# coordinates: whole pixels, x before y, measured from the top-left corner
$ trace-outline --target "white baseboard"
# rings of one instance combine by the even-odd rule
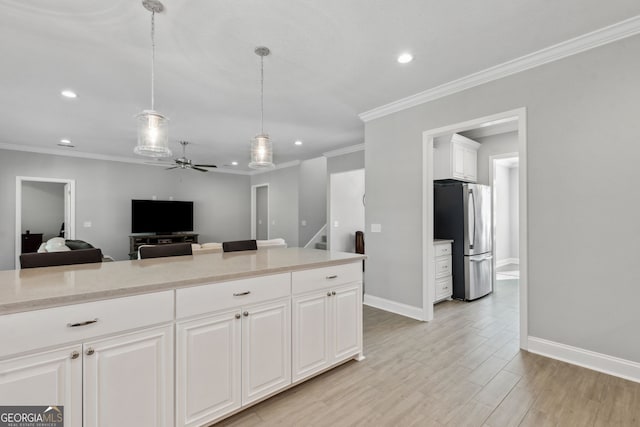
[[[629,380],[640,383],[640,363],[635,362],[563,344],[539,338],[528,336],[528,351],[537,354],[559,360],[569,363]]]
[[[404,304],[371,295],[365,294],[363,302],[366,305],[414,319],[419,320],[424,320],[424,313],[422,308]]]
[[[500,267],[510,264],[519,264],[519,258],[505,258],[507,259],[497,260],[496,262],[496,266],[497,268]]]

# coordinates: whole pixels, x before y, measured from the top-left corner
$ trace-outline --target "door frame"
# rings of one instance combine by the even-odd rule
[[[519,152],[513,152],[511,153],[507,153],[495,155],[489,157],[489,175],[491,191],[491,203],[492,221],[492,225],[494,232],[492,238],[492,248],[494,248],[494,254],[492,262],[493,276],[493,283],[496,283],[496,278],[497,274],[496,269],[497,258],[495,254],[496,244],[497,241],[496,236],[496,213],[495,208],[497,195],[496,192],[496,167],[495,169],[496,160],[512,158],[519,158]]]
[[[256,239],[257,231],[256,227],[257,211],[257,189],[260,187],[267,187],[267,239],[270,239],[270,192],[268,183],[261,184],[251,185],[251,239]]]
[[[75,239],[75,180],[69,179],[38,177],[16,176],[16,196],[15,237],[15,263],[14,268],[19,269],[20,263],[19,258],[21,253],[22,239],[22,184],[25,182],[35,182],[58,183],[65,184],[64,190],[65,204],[64,220],[65,224],[65,239]]]
[[[433,202],[433,146],[434,138],[445,134],[460,132],[476,128],[487,122],[515,117],[518,123],[519,190],[519,243],[520,269],[519,292],[520,338],[520,348],[528,350],[528,264],[527,179],[527,139],[526,106],[517,109],[511,110],[442,127],[424,131],[422,141],[423,155],[422,198],[422,231],[423,275],[422,279],[423,309],[423,320],[428,321],[432,320],[434,315],[432,294],[435,286],[435,272],[433,266],[435,255],[433,244],[434,231],[433,226],[434,217]]]

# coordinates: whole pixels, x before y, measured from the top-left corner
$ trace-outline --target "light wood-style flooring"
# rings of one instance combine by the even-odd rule
[[[434,321],[425,323],[367,307],[364,311],[364,338],[366,359],[361,362],[352,361],[263,402],[221,422],[217,426],[467,426],[640,426],[640,384],[628,381],[525,352],[518,349],[518,296],[516,280],[499,280],[492,295],[471,303],[449,301],[436,305]]]

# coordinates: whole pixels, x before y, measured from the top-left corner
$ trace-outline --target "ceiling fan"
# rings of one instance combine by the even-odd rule
[[[187,141],[178,141],[182,146],[182,156],[174,160],[174,164],[166,162],[162,163],[158,162],[153,163],[155,164],[170,165],[165,169],[167,170],[179,168],[184,169],[193,169],[202,172],[208,172],[207,168],[217,168],[217,165],[198,164],[194,164],[191,159],[186,158],[186,146],[190,143]]]

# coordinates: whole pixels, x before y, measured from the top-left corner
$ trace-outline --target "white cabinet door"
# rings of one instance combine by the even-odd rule
[[[452,143],[452,172],[453,176],[464,180],[465,174],[465,153],[466,149],[460,144]]]
[[[290,298],[267,304],[243,307],[242,334],[242,404],[245,405],[259,399],[291,384],[291,341]]]
[[[330,310],[331,292],[323,290],[309,295],[293,297],[292,346],[293,370],[292,374],[294,382],[320,371],[330,365],[333,360],[333,353],[330,349],[330,317],[332,310]]]
[[[464,174],[464,178],[469,181],[476,182],[477,180],[477,151],[469,148],[465,148],[463,154]]]
[[[177,323],[176,379],[177,385],[177,426],[196,426],[203,425],[239,408],[241,404],[241,374],[240,370],[241,352],[241,320],[235,316],[239,316],[242,310],[238,309],[202,319]]]
[[[347,285],[335,289],[335,295],[332,296],[333,302],[333,338],[334,360],[338,361],[354,355],[361,351],[362,335],[362,312],[361,293],[359,283]]]
[[[173,326],[166,326],[87,343],[83,345],[84,355],[83,359],[84,371],[83,377],[84,399],[84,427],[156,427],[173,425]]]
[[[64,406],[64,427],[82,427],[82,345],[74,345],[54,350],[6,360],[0,362],[0,401],[2,405],[31,405]]]

